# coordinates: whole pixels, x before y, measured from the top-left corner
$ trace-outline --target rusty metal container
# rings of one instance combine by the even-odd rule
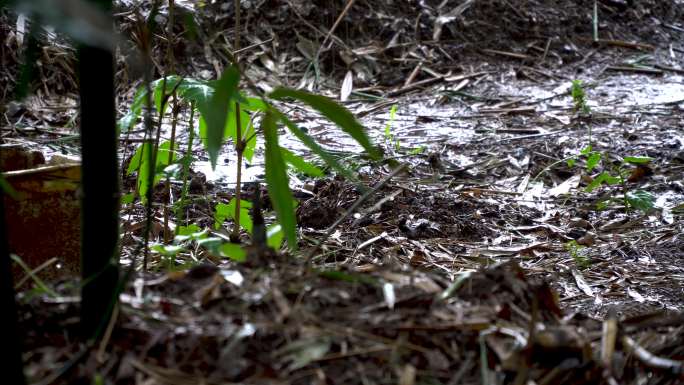
[[[36,160],[42,158],[33,151],[28,151],[28,160],[22,161],[13,150],[9,151],[0,145],[0,163],[5,181],[9,183],[13,191],[9,194],[5,194],[5,219],[7,226],[10,252],[17,255],[26,266],[40,278],[48,281],[78,275],[80,270],[80,203],[78,194],[80,183],[80,164],[74,163],[38,165],[34,164]],[[13,272],[15,284],[27,276],[25,269],[13,262]],[[22,166],[30,166],[31,168],[18,169]]]

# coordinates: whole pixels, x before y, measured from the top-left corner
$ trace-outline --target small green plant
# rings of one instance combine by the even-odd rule
[[[654,197],[648,192],[644,190],[631,190],[628,184],[627,180],[632,171],[631,166],[647,165],[653,159],[649,157],[642,157],[628,156],[621,159],[619,163],[615,165],[612,164],[609,169],[605,170],[593,178],[593,179],[586,188],[586,192],[591,192],[603,185],[613,186],[618,184],[622,189],[622,202],[625,206],[625,210],[634,209],[647,212],[654,207]],[[609,203],[620,199],[615,197],[611,197],[597,204],[597,208],[602,209],[607,207]],[[606,160],[609,157],[605,156]]]
[[[275,231],[275,226],[268,229],[276,239],[279,232],[292,250],[296,249],[297,243],[294,199],[289,188],[288,166],[308,175],[316,177],[324,174],[322,170],[278,144],[278,126],[282,125],[333,169],[352,181],[357,181],[355,173],[322,147],[274,105],[280,101],[293,100],[307,105],[335,124],[360,144],[371,159],[378,160],[382,157],[380,151],[372,144],[363,127],[350,111],[326,97],[288,88],[279,88],[266,95],[251,86],[254,96],[249,96],[240,87],[240,71],[233,65],[216,81],[206,81],[170,76],[154,81],[150,87],[141,87],[137,92],[129,111],[119,122],[120,131],[125,132],[131,128],[141,113],[149,90],[160,120],[164,115],[171,95],[175,94],[178,99],[190,103],[199,114],[199,137],[209,156],[212,166],[216,166],[219,152],[226,141],[231,141],[238,156],[238,174],[242,158],[252,160],[258,136],[264,139],[265,145],[265,178],[270,200],[275,211],[280,230]],[[143,200],[147,191],[162,179],[172,177],[182,170],[183,178],[187,178],[187,169],[191,154],[177,159],[178,145],[165,142],[155,145],[149,140],[136,151],[127,169],[129,174],[138,173],[137,194]],[[216,223],[231,217],[236,225],[251,233],[249,218],[245,210],[250,204],[240,199],[239,176],[235,199],[225,206],[217,206]],[[240,259],[240,253],[235,250],[236,244],[221,244],[221,252]],[[156,247],[157,252],[171,255],[180,251],[175,248]],[[152,151],[153,156],[144,156]],[[211,242],[202,241],[205,246]]]
[[[387,148],[392,148],[397,152],[400,148],[400,143],[399,139],[394,136],[391,132],[391,127],[395,119],[396,114],[398,106],[395,103],[390,109],[390,116],[388,121],[385,126],[384,131],[385,143]]]
[[[566,159],[567,165],[572,168],[580,157],[585,158],[585,170],[589,174],[603,163],[603,171],[594,177],[585,190],[589,193],[602,185],[620,185],[622,189],[622,201],[626,210],[635,209],[646,212],[653,208],[654,197],[645,190],[630,190],[627,180],[631,172],[631,166],[646,166],[653,158],[629,156],[623,157],[617,165],[602,160],[610,158],[593,149],[591,126],[587,125],[589,144],[581,150],[580,154]],[[575,111],[580,111],[584,113],[591,113],[590,109],[587,104],[584,88],[580,80],[573,80],[571,90],[571,95],[573,99]],[[610,203],[619,200],[615,197],[611,197],[598,203],[596,208],[601,209],[607,208]]]
[[[252,207],[252,202],[248,201],[242,200],[239,211],[241,211],[239,218],[235,215],[237,207],[236,200],[234,197],[228,204],[220,203],[216,205],[214,212],[214,229],[218,229],[226,219],[231,219],[236,222],[239,222],[239,226],[247,232],[250,236],[253,235],[253,225],[251,217],[249,215],[249,211]],[[268,226],[266,230],[267,239],[266,244],[270,247],[277,250],[281,247],[283,239],[283,233],[282,228],[277,222]],[[244,253],[241,248],[237,248],[226,246],[220,250],[222,255],[238,260],[244,260]]]
[[[586,95],[581,80],[572,80],[571,95],[573,100],[575,112],[581,112],[588,115],[591,111],[587,104]],[[601,154],[592,150],[592,134],[591,125],[587,124],[587,130],[588,144],[580,152],[579,156],[583,156],[586,157],[587,163],[586,162],[587,171],[589,172],[599,164]],[[569,167],[573,167],[577,160],[577,156],[574,156],[566,160]]]
[[[153,183],[156,185],[165,175],[164,174],[168,166],[171,166],[176,159],[176,154],[178,150],[177,145],[174,150],[170,150],[170,141],[161,142],[156,151],[155,162],[154,166],[147,165],[149,157],[147,153],[150,151],[154,151],[152,147],[152,143],[145,143],[139,146],[130,161],[127,170],[127,174],[130,175],[137,172],[136,191],[144,202],[147,196],[147,192],[149,188],[149,173],[151,169],[154,173]],[[172,171],[173,169],[167,170]]]
[[[586,96],[581,80],[573,80],[571,87],[571,95],[573,100],[575,112],[580,112],[588,115],[591,111],[590,107],[587,105]]]
[[[390,114],[389,119],[386,124],[384,128],[384,132],[385,146],[388,150],[392,150],[398,153],[401,149],[401,144],[399,139],[393,134],[391,129],[395,119],[398,107],[395,103],[390,109]],[[408,155],[417,155],[422,153],[426,150],[427,146],[420,146],[412,149],[408,148],[404,149],[408,151]]]
[[[187,264],[177,265],[176,260],[177,256],[181,253],[191,253],[194,245],[200,247],[215,256],[222,257],[227,257],[238,262],[243,262],[246,257],[246,252],[238,244],[228,243],[224,242],[222,238],[211,236],[209,229],[202,229],[198,226],[193,224],[188,226],[180,226],[172,244],[160,244],[152,245],[150,249],[160,254],[163,267],[168,270],[191,267]],[[273,224],[267,228],[267,245],[273,248],[279,248],[283,240],[283,234],[281,226],[277,224]],[[222,208],[216,208],[217,216],[225,212],[228,215],[233,215],[229,211],[230,207],[226,207],[225,210]],[[250,202],[242,201],[246,208],[250,207]],[[245,211],[244,218],[249,218]],[[217,221],[222,219],[218,217]]]
[[[579,157],[583,157],[586,159],[586,163],[585,168],[587,172],[591,172],[594,168],[598,166],[601,159],[601,155],[598,151],[593,151],[591,143],[581,150],[579,155],[571,157],[566,160],[568,167],[574,167]]]
[[[532,184],[542,174],[562,162],[566,162],[569,167],[574,167],[579,159],[585,159],[585,170],[588,174],[597,168],[602,166],[603,171],[593,177],[591,181],[585,189],[586,192],[591,192],[602,186],[614,186],[619,185],[622,190],[622,197],[611,196],[598,202],[596,207],[599,211],[608,208],[611,203],[616,202],[621,202],[624,206],[626,211],[633,209],[639,210],[645,213],[651,210],[654,206],[654,197],[648,192],[640,189],[632,190],[628,182],[629,176],[634,170],[634,166],[639,167],[644,167],[653,160],[649,157],[627,156],[622,158],[618,163],[610,163],[606,161],[610,156],[593,150],[591,145],[587,145],[579,154],[555,162],[544,169],[533,179]]]
[[[586,255],[585,250],[584,252],[585,247],[579,244],[574,239],[564,244],[564,247],[570,255],[579,269],[583,269],[587,268],[591,265],[591,261]]]
[[[190,253],[193,243],[204,248],[214,255],[221,256],[220,247],[222,242],[220,238],[214,237],[210,237],[208,229],[201,230],[198,225],[193,225],[187,226],[180,226],[172,244],[157,244],[150,246],[151,250],[160,254],[162,266],[167,270],[174,270],[178,268],[191,267],[184,264],[177,266],[176,259],[179,253]],[[239,261],[241,258],[234,258]]]

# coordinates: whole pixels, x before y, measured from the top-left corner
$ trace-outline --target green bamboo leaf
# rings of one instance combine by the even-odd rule
[[[391,140],[392,135],[391,132],[391,127],[395,119],[396,112],[398,107],[397,108],[397,104],[392,105],[392,106],[390,110],[390,116],[388,122],[387,122],[384,130],[385,138],[389,140]]]
[[[586,169],[589,173],[590,172],[596,167],[601,159],[601,154],[597,152],[590,152],[588,155],[586,163]]]
[[[269,95],[272,99],[281,100],[287,98],[292,98],[300,101],[315,109],[350,135],[364,148],[370,157],[377,160],[382,158],[381,152],[372,144],[363,127],[349,110],[340,105],[331,99],[323,96],[286,88],[278,88]]]
[[[152,144],[148,142],[139,146],[130,161],[127,170],[128,176],[134,172],[138,172],[137,182],[138,192],[140,196],[144,199],[149,188],[148,181],[150,169],[148,162],[149,156],[149,152],[152,148]],[[158,183],[161,178],[163,169],[175,161],[177,152],[170,149],[170,141],[165,141],[160,144],[156,158],[155,166],[152,171],[155,173],[154,184]],[[177,143],[176,148],[177,151]]]
[[[162,99],[162,87],[168,93],[175,87],[180,97],[189,101],[194,101],[198,103],[208,103],[213,93],[213,88],[206,82],[195,79],[183,79],[176,75],[171,75],[166,78],[166,86],[163,86],[163,78],[155,80],[150,84],[150,88],[153,92],[153,99],[155,108],[159,111],[162,109],[161,103]],[[141,112],[145,102],[147,94],[147,88],[143,85],[137,90],[129,110],[119,121],[118,126],[121,133],[125,132],[131,129],[135,123]],[[168,107],[165,105],[164,110]]]
[[[149,185],[149,181],[148,177],[149,173],[149,169],[146,165],[147,163],[145,162],[143,167],[139,170],[138,174],[137,183],[137,190],[142,202],[145,203],[147,202],[147,193],[150,187]],[[144,151],[146,152],[149,150],[147,149]],[[156,179],[154,182],[156,183]]]
[[[253,159],[257,141],[257,136],[253,134],[253,129],[246,129],[247,124],[242,122],[249,122],[249,116],[241,110],[241,125],[243,128],[243,138],[248,137],[252,137],[246,144],[243,154],[244,158],[250,161]],[[229,118],[227,119],[224,133],[224,137],[230,137],[234,142],[236,141],[234,112],[235,110],[234,105],[232,102],[233,106],[229,108]],[[202,116],[200,116],[199,123],[199,136],[205,149],[208,151],[209,147],[208,140],[208,133],[206,121]]]
[[[610,200],[601,200],[596,203],[596,210],[598,211],[602,211],[607,209],[610,202]]]
[[[245,103],[244,101],[243,106],[249,111],[258,112],[262,112],[266,111],[269,107],[267,103],[262,99],[261,98],[257,98],[251,97],[253,98],[245,98]]]
[[[185,247],[177,245],[166,245],[158,244],[150,247],[151,250],[156,252],[166,257],[175,257],[179,253],[186,250]]]
[[[198,246],[205,248],[207,251],[213,255],[220,255],[222,251],[223,240],[218,237],[205,237],[207,238],[197,239],[196,241]]]
[[[588,185],[585,190],[587,192],[591,192],[600,186],[602,181],[602,176],[606,173],[602,173],[591,181]]]
[[[587,192],[591,192],[602,184],[614,185],[620,183],[620,179],[611,175],[607,172],[603,172],[595,177],[589,184],[586,189]]]
[[[244,249],[238,244],[230,243],[223,243],[220,247],[221,254],[237,262],[244,262],[246,259],[246,253]]]
[[[354,181],[358,180],[352,171],[338,162],[337,159],[324,149],[310,136],[303,131],[293,122],[283,114],[274,108],[272,112],[277,119],[284,123],[287,128],[291,132],[305,145],[317,155],[327,164],[349,180]]]
[[[131,193],[123,194],[120,199],[120,203],[123,205],[132,203],[133,202],[135,198],[135,195],[132,191]]]
[[[149,187],[149,180],[148,176],[150,172],[150,169],[148,161],[150,151],[152,151],[152,144],[148,142],[139,146],[130,162],[128,170],[129,173],[138,172],[137,181],[137,191],[140,197],[145,201]]]
[[[282,244],[284,236],[281,224],[276,223],[271,225],[267,229],[267,245],[275,250],[279,250]]]
[[[119,132],[124,133],[131,129],[135,123],[141,112],[145,98],[147,94],[147,89],[142,85],[136,92],[135,96],[128,112],[119,120],[118,124]]]
[[[205,230],[204,232],[197,224],[191,224],[187,226],[179,226],[177,232],[179,237],[180,236],[184,236],[200,238],[207,235],[209,233]],[[198,236],[199,233],[204,233],[199,235]]]
[[[207,82],[197,79],[187,78],[178,86],[178,91],[182,98],[188,101],[193,101],[197,104],[202,103],[208,103],[213,95],[215,89]]]
[[[305,160],[302,157],[295,154],[289,150],[282,147],[280,148],[282,155],[284,161],[292,166],[299,171],[309,176],[314,177],[322,177],[324,174],[322,170],[313,164]]]
[[[127,175],[131,175],[131,174],[139,169],[142,159],[142,155],[145,143],[139,146],[138,146],[134,154],[129,162],[129,164],[127,170]]]
[[[627,156],[629,157],[624,157],[623,160],[625,163],[636,164],[646,164],[652,161],[654,159],[650,157],[645,157]]]
[[[636,190],[627,192],[626,197],[628,204],[632,207],[642,211],[646,212],[654,207],[654,199],[653,195],[646,191],[642,190]]]
[[[226,219],[231,218],[231,213],[230,213],[228,204],[220,203],[215,206],[214,212],[214,229],[219,229],[221,225]]]
[[[225,220],[229,218],[235,220],[235,211],[236,201],[234,197],[228,204],[221,203],[216,205],[214,217],[215,220],[213,228],[218,229]],[[240,227],[244,228],[251,235],[253,226],[252,221],[249,215],[249,209],[252,205],[250,201],[241,200],[240,219]]]
[[[282,226],[290,249],[296,250],[297,246],[296,231],[296,220],[294,212],[293,197],[289,187],[289,182],[286,171],[286,166],[282,156],[278,142],[278,137],[275,117],[271,111],[267,111],[261,123],[262,129],[265,140],[265,175],[270,199],[275,210],[279,222]]]
[[[621,178],[615,176],[609,175],[605,178],[604,184],[605,183],[609,185],[616,185],[621,183]]]
[[[233,66],[232,66],[224,72],[220,79],[216,82],[214,91],[211,97],[208,101],[198,103],[198,107],[206,126],[206,148],[213,168],[216,166],[219,151],[223,141],[225,133],[226,124],[230,103],[236,93],[239,81],[239,71]]]
[[[175,142],[173,151],[170,147],[171,145],[170,141],[163,141],[159,146],[159,152],[156,158],[156,169],[160,171],[175,161],[177,156],[178,144]]]
[[[153,90],[153,95],[154,105],[157,111],[161,111],[161,115],[164,115],[168,106],[169,102],[168,97],[163,106],[161,105],[165,95],[166,96],[168,95],[176,88],[177,92],[181,85],[178,83],[185,82],[182,78],[176,75],[171,75],[164,78],[158,79],[152,83],[151,87]]]
[[[251,139],[246,143],[243,155],[247,160],[251,162],[253,158],[256,147],[257,141],[257,136],[253,134],[253,130],[248,130],[247,129],[246,134],[249,138],[251,135]]]

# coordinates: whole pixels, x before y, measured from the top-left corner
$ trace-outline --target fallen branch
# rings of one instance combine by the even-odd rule
[[[662,75],[663,71],[659,69],[652,68],[646,67],[641,67],[621,66],[609,66],[605,68],[608,70],[615,71],[632,72],[636,73],[653,74],[657,74]]]

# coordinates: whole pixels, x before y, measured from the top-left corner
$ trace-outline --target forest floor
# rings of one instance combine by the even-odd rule
[[[375,142],[384,148],[385,161],[370,161],[352,140],[313,111],[288,103],[280,104],[309,134],[360,174],[360,185],[334,175],[315,180],[293,173],[290,182],[298,202],[299,252],[270,253],[254,247],[243,264],[222,258],[194,242],[172,258],[151,253],[148,273],[136,275],[123,295],[103,342],[87,348],[78,341],[78,285],[64,280],[47,293],[24,286],[19,298],[29,378],[38,383],[194,384],[646,384],[675,384],[684,381],[684,49],[681,1],[599,2],[601,41],[592,41],[592,1],[565,2],[531,1],[514,8],[511,1],[465,1],[458,9],[420,6],[398,9],[388,1],[353,6],[320,57],[319,75],[313,70],[311,41],[321,41],[338,16],[345,12],[342,6],[310,8],[305,1],[269,7],[256,1],[247,6],[245,45],[275,39],[244,54],[245,75],[265,89],[278,84],[300,86],[338,99],[357,116]],[[6,107],[1,141],[28,144],[46,155],[78,152],[73,74],[66,47],[48,44],[36,96]],[[214,228],[216,207],[234,196],[236,158],[230,147],[220,154],[220,165],[212,170],[201,144],[195,145],[189,204],[182,222],[225,238],[234,224],[229,219]],[[232,19],[232,10],[208,5],[195,15],[215,22],[200,25],[206,44],[177,46],[178,67],[197,78],[215,78],[227,63],[213,44]],[[122,264],[138,263],[145,211],[138,201],[122,207]],[[245,200],[253,199],[256,182],[263,182],[263,147],[258,143],[254,159],[244,168]],[[121,57],[118,76],[122,116],[135,92],[134,69]],[[123,171],[144,132],[134,131],[121,140]],[[132,30],[135,11],[122,2],[116,21],[123,32]],[[163,241],[165,205],[155,205],[153,240]],[[283,132],[281,145],[314,160],[295,138]],[[187,145],[189,113],[182,111],[178,139],[182,147]],[[124,175],[124,195],[135,190],[135,176]],[[161,47],[157,51],[159,73],[169,66]],[[180,196],[181,182],[173,182],[170,198]],[[352,89],[342,83],[348,70],[354,78]],[[264,208],[270,208],[265,187],[261,187]],[[17,77],[5,68],[3,80]],[[156,200],[167,199],[160,187]]]

